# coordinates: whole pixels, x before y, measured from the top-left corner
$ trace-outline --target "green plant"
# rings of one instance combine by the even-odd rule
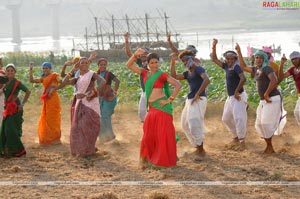
[[[47,61],[48,54],[32,53],[23,53],[6,53],[3,60],[6,63],[12,62],[16,64],[17,70],[17,78],[30,88],[32,92],[30,99],[29,99],[31,103],[40,103],[39,97],[43,90],[43,86],[40,84],[33,84],[29,82],[29,67],[27,67],[29,62],[33,61],[35,65],[33,72],[35,78],[40,77],[42,72],[40,65],[42,62]],[[137,104],[140,96],[141,90],[139,82],[139,76],[128,69],[127,68],[125,63],[109,62],[108,65],[108,69],[112,72],[119,78],[121,82],[118,94],[119,104],[130,104],[134,105]],[[208,87],[207,93],[209,102],[225,101],[227,97],[225,78],[225,72],[214,64],[211,60],[202,60],[202,64],[206,71],[211,81]],[[290,77],[281,82],[280,86],[282,91],[284,103],[288,110],[292,109],[297,98],[294,82]],[[251,107],[256,107],[259,101],[258,95],[256,91],[255,80],[246,73],[247,81],[245,87],[245,89],[248,94],[248,102]],[[177,97],[173,103],[174,107],[181,106],[184,104],[186,95],[190,91],[186,81],[182,81],[182,87]],[[70,103],[73,95],[74,88],[71,86],[67,86],[59,91],[62,103]],[[61,68],[67,57],[62,56],[57,59],[59,63],[54,65],[52,70],[60,74]],[[186,70],[180,62],[179,62],[175,65],[177,73],[181,73]],[[169,72],[169,62],[163,62],[160,67],[165,72]],[[98,66],[93,62],[89,69],[96,71]],[[289,65],[287,64],[284,70],[287,70]],[[71,70],[68,66],[67,71]]]

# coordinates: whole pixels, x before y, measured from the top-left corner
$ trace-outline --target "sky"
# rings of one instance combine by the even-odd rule
[[[169,23],[174,31],[181,33],[186,32],[217,31],[237,29],[256,30],[279,30],[300,29],[300,10],[264,10],[262,6],[263,0],[240,1],[236,0],[192,0],[188,1],[170,0],[0,0],[0,18],[1,24],[0,33],[0,37],[11,37],[12,33],[12,27],[11,12],[5,5],[12,4],[21,3],[20,11],[21,29],[21,37],[51,36],[52,32],[52,15],[50,7],[48,5],[54,2],[61,2],[59,10],[59,19],[60,35],[65,36],[83,36],[85,27],[91,28],[94,23],[93,17],[106,18],[112,15],[119,19],[125,18],[126,13],[129,18],[140,17],[144,17],[146,12],[151,17],[155,17],[159,16],[158,9],[160,13],[166,12],[170,18]]]

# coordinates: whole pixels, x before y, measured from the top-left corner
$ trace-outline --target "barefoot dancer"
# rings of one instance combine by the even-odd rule
[[[5,97],[5,108],[3,114],[3,119],[0,132],[0,154],[10,157],[12,156],[19,157],[26,154],[26,151],[23,144],[21,140],[22,133],[23,113],[23,107],[27,101],[30,95],[30,92],[25,85],[15,78],[16,72],[16,67],[12,64],[8,64],[6,67],[6,76],[0,76],[0,83],[5,85],[3,89]],[[20,91],[26,92],[23,101],[21,102],[18,96]]]
[[[186,50],[182,52],[178,56],[182,61],[186,67],[186,71],[181,74],[177,74],[174,67],[175,63],[175,55],[172,56],[171,67],[171,76],[178,80],[187,80],[190,88],[181,117],[181,122],[182,128],[192,146],[196,148],[196,156],[205,156],[205,151],[203,147],[203,140],[205,132],[204,121],[204,117],[206,109],[207,104],[207,100],[205,91],[210,81],[203,67],[197,65],[194,61],[194,52]]]
[[[280,71],[280,80],[281,80],[290,76],[292,76],[294,80],[297,91],[299,96],[294,110],[294,114],[297,124],[300,125],[300,53],[296,51],[295,51],[290,54],[290,58],[293,64],[286,72],[283,72],[283,66],[287,60],[284,56],[281,60]]]
[[[237,54],[233,51],[228,51],[224,53],[225,62],[221,62],[217,57],[216,52],[216,47],[218,40],[214,38],[212,49],[212,61],[216,63],[220,67],[225,70],[226,74],[226,85],[228,96],[225,103],[224,108],[222,119],[228,129],[230,130],[234,137],[233,140],[227,147],[232,149],[239,150],[243,150],[245,147],[245,141],[247,126],[247,110],[246,112],[247,104],[247,95],[244,90],[243,86],[246,82],[246,78],[244,74],[239,65]]]
[[[78,77],[71,78],[71,75],[78,69],[74,67],[68,74],[60,85],[52,90],[57,90],[64,87],[66,85],[76,85],[76,102],[74,111],[74,115],[71,122],[70,143],[71,151],[72,155],[83,157],[95,154],[96,150],[95,144],[100,130],[100,108],[97,91],[101,89],[105,83],[105,80],[99,76],[94,72],[89,70],[89,63],[88,59],[83,57],[79,61],[80,76]],[[96,91],[95,86],[95,81],[99,81],[100,85]]]
[[[237,43],[236,48],[238,54],[240,65],[243,71],[250,73],[252,77],[254,77],[256,81],[256,85],[260,99],[260,102],[257,108],[256,114],[256,118],[255,127],[260,137],[264,138],[267,145],[263,153],[273,153],[275,152],[272,145],[272,138],[275,132],[278,128],[281,116],[281,98],[280,93],[277,88],[278,81],[275,73],[269,65],[268,55],[261,50],[256,51],[255,55],[255,67],[247,66],[244,61],[239,45]]]
[[[269,65],[274,71],[278,80],[278,86],[277,88],[281,94],[281,89],[279,85],[279,83],[282,81],[279,81],[280,79],[279,75],[280,73],[279,69],[281,68],[274,62],[274,57],[272,55],[273,51],[271,47],[264,46],[262,49],[267,55],[268,57]],[[281,106],[283,118],[281,120],[280,124],[278,128],[274,134],[276,135],[280,135],[282,133],[286,123],[286,116],[287,112],[285,110],[282,101],[282,108]]]
[[[112,140],[115,139],[115,135],[113,130],[111,118],[113,113],[114,113],[115,106],[117,105],[117,95],[116,97],[119,87],[120,81],[111,71],[107,70],[107,68],[108,60],[104,58],[100,58],[97,63],[98,65],[98,69],[97,74],[99,75],[106,80],[106,83],[103,90],[99,95],[99,99],[101,115],[101,127],[99,135],[99,138],[100,142],[107,142]],[[112,82],[114,82],[114,89],[112,89],[112,85],[111,87]]]
[[[44,91],[40,99],[42,102],[42,109],[38,125],[38,129],[39,143],[42,145],[49,145],[57,143],[60,143],[61,133],[61,105],[59,96],[56,91],[49,95],[49,92],[53,86],[54,87],[59,86],[60,82],[59,74],[51,71],[52,65],[48,62],[43,62],[42,67],[43,73],[41,78],[35,79],[34,80],[32,72],[33,68],[33,63],[30,64],[30,70],[29,74],[31,83],[42,83],[44,87]]]
[[[177,95],[181,86],[179,82],[167,74],[162,72],[159,68],[159,56],[155,53],[151,53],[147,55],[147,60],[149,71],[141,68],[132,64],[138,59],[136,58],[146,52],[142,49],[138,49],[130,58],[127,63],[127,67],[134,72],[142,76],[145,84],[146,99],[149,106],[149,110],[145,119],[143,127],[144,132],[143,137],[141,142],[140,153],[142,168],[146,166],[148,161],[154,165],[157,166],[171,167],[176,165],[176,148],[175,129],[173,124],[172,107],[171,103]],[[174,87],[173,93],[170,96],[168,82]]]

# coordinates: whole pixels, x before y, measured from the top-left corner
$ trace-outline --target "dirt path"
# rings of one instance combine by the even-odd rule
[[[62,139],[63,144],[46,147],[39,147],[36,131],[40,108],[32,105],[26,106],[23,141],[26,146],[28,152],[26,157],[6,159],[0,159],[0,180],[5,181],[164,181],[168,182],[191,181],[300,181],[300,141],[299,127],[295,125],[293,116],[289,114],[288,123],[284,134],[274,138],[275,155],[267,156],[260,153],[264,148],[264,141],[258,138],[254,128],[254,115],[250,114],[248,123],[247,150],[240,152],[226,150],[224,145],[231,140],[231,135],[221,122],[222,104],[209,104],[206,116],[206,123],[207,133],[205,139],[205,148],[208,156],[201,161],[195,161],[190,153],[194,150],[188,142],[180,127],[180,109],[174,116],[175,126],[181,138],[178,144],[178,154],[179,160],[177,168],[161,169],[152,169],[140,170],[138,166],[139,148],[139,141],[142,135],[142,125],[137,119],[136,108],[118,107],[113,118],[113,124],[117,137],[118,142],[113,142],[102,145],[97,143],[100,153],[90,159],[78,159],[71,156],[69,150],[69,106],[63,106]],[[159,198],[159,192],[170,198],[290,198],[298,198],[300,193],[299,186],[244,186],[240,185],[234,186],[163,186],[70,186],[6,186],[0,185],[0,198],[115,198],[155,198]]]

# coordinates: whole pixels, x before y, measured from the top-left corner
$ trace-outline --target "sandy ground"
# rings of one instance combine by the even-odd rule
[[[231,141],[231,135],[223,125],[221,119],[223,104],[217,104],[209,104],[207,111],[205,124],[207,129],[204,145],[208,155],[202,161],[196,161],[191,154],[194,150],[188,142],[180,127],[180,108],[175,113],[174,120],[175,126],[181,138],[178,144],[178,166],[174,168],[162,169],[149,168],[143,171],[138,167],[139,159],[139,142],[142,135],[142,125],[137,119],[137,107],[118,107],[113,117],[113,125],[118,141],[103,144],[97,143],[97,146],[100,150],[97,155],[89,159],[80,159],[71,157],[69,147],[69,131],[70,127],[69,106],[63,106],[62,119],[62,144],[45,147],[39,146],[36,130],[41,106],[27,104],[25,111],[23,130],[23,141],[27,150],[27,157],[4,159],[0,159],[0,181],[129,181],[215,181],[300,181],[300,136],[299,132],[300,127],[296,126],[292,113],[289,113],[285,133],[274,138],[274,147],[277,153],[269,156],[261,154],[266,144],[257,135],[254,128],[254,110],[249,110],[248,131],[246,145],[247,149],[241,152],[225,149],[225,144]],[[163,186],[154,185],[142,186],[75,186],[71,185],[61,186],[32,186],[26,185],[10,186],[0,185],[0,198],[105,198],[109,199],[118,198],[231,198],[299,198],[300,191],[299,186],[281,186],[277,185],[267,186],[232,185],[212,186],[193,186],[189,185]]]

